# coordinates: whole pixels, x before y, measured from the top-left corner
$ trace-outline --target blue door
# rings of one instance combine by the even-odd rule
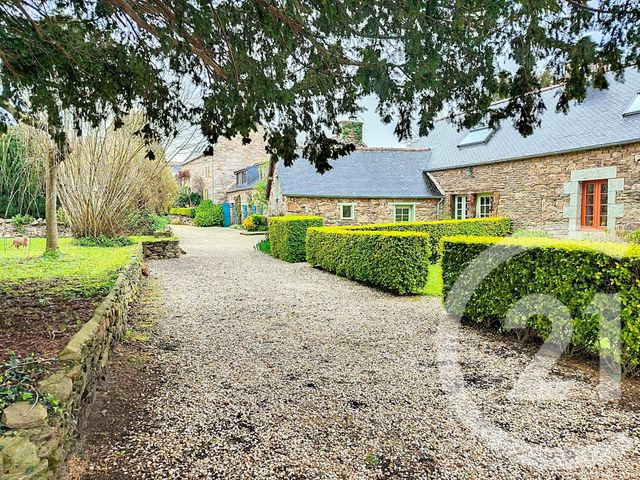
[[[227,227],[231,225],[231,208],[230,204],[225,202],[222,206],[223,206],[223,227]]]
[[[248,208],[247,205],[243,205],[242,208],[242,217],[245,218],[247,217]]]

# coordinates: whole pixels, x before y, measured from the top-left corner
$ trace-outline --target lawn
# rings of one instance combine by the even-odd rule
[[[72,239],[66,238],[60,240],[61,257],[57,258],[42,257],[45,247],[45,239],[34,238],[27,249],[11,248],[11,239],[0,239],[0,292],[29,285],[44,283],[63,290],[58,293],[66,293],[70,295],[93,296],[104,293],[111,287],[119,272],[138,249],[138,245],[111,248],[91,247],[83,247],[72,244]]]
[[[434,264],[429,266],[428,278],[428,282],[423,294],[431,296],[442,296],[443,281],[442,278],[442,268],[439,264]]]

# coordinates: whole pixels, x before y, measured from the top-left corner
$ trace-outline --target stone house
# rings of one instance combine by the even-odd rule
[[[243,146],[242,138],[238,135],[232,139],[221,138],[214,147],[212,155],[202,155],[186,161],[182,164],[181,169],[189,171],[190,177],[188,181],[191,189],[195,191],[202,190],[202,198],[211,200],[215,203],[224,203],[227,199],[228,190],[235,187],[237,182],[236,173],[241,170],[268,160],[268,156],[265,149],[266,143],[263,138],[264,132],[260,131],[250,134],[251,142]]]
[[[333,168],[321,175],[316,172],[315,167],[303,159],[299,159],[290,168],[277,164],[269,185],[269,215],[295,214],[323,216],[327,225],[358,224],[378,222],[409,221],[428,218],[436,218],[438,205],[443,195],[425,172],[430,153],[427,149],[370,148],[364,147],[332,163]]]
[[[461,131],[445,120],[436,121],[434,130],[427,137],[418,139],[410,145],[424,156],[424,167],[418,171],[400,163],[382,148],[370,163],[349,161],[347,157],[335,161],[333,173],[341,173],[342,189],[332,194],[338,180],[330,175],[320,175],[305,167],[306,161],[300,160],[288,169],[277,163],[270,175],[270,214],[298,213],[321,214],[331,223],[387,222],[407,219],[405,215],[391,215],[389,207],[404,201],[410,205],[408,219],[425,220],[495,216],[507,216],[513,220],[515,228],[543,230],[556,236],[578,238],[603,232],[630,231],[640,227],[640,73],[634,67],[626,70],[624,84],[609,77],[609,88],[605,90],[590,89],[584,103],[571,105],[567,114],[555,111],[554,106],[563,85],[548,88],[541,93],[547,109],[542,115],[542,124],[529,137],[522,137],[508,120],[496,130],[483,126]],[[388,163],[387,173],[402,169],[417,182],[421,181],[433,197],[409,199],[398,197],[404,175],[397,174],[380,177],[377,162]],[[353,212],[349,219],[340,214],[341,204],[351,204]],[[372,208],[372,193],[385,193],[375,201],[383,204],[381,208]],[[342,161],[353,166],[346,172],[338,166]],[[349,182],[361,187],[350,196]]]
[[[263,181],[266,177],[266,173],[268,168],[268,161],[263,162],[235,171],[235,183],[226,190],[225,204],[229,205],[231,218],[230,219],[231,224],[239,223],[252,214],[257,213],[264,213],[264,206],[258,205],[256,201],[257,192],[256,188],[259,182]]]

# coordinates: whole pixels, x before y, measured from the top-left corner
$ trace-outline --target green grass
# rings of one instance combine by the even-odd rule
[[[433,264],[429,266],[428,279],[428,283],[422,294],[432,296],[442,296],[443,283],[442,276],[442,267],[437,264]]]
[[[115,281],[119,272],[139,249],[138,245],[110,248],[75,246],[69,238],[60,239],[60,257],[43,257],[46,239],[34,238],[27,249],[19,249],[11,248],[11,239],[0,239],[0,291],[15,291],[26,287],[35,291],[42,288],[42,293],[76,296],[94,296],[106,293]]]

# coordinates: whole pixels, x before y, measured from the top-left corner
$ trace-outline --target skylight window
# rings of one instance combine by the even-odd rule
[[[640,113],[640,92],[638,92],[637,96],[623,115],[624,117],[628,116],[638,114]]]
[[[469,131],[467,135],[460,144],[456,146],[461,147],[487,143],[495,131],[492,127],[480,127]]]

